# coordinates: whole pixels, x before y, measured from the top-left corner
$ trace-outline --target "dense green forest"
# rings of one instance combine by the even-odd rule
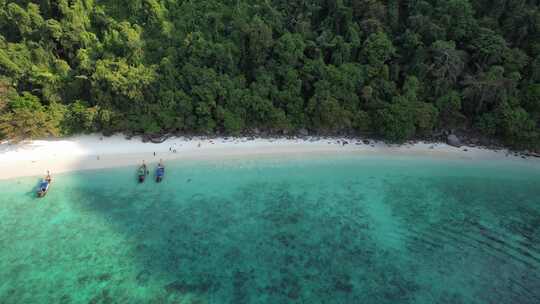
[[[422,138],[441,130],[466,130],[494,138],[516,148],[539,148],[540,137],[540,0],[164,0],[0,0],[0,138],[20,139],[51,135],[57,136],[88,132],[143,134],[181,133],[198,134],[240,134],[257,130],[274,134],[312,133],[321,134],[367,134],[398,142],[412,138]]]

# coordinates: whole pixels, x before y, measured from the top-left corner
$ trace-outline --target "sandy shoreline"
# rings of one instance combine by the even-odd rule
[[[443,143],[418,143],[398,146],[372,141],[367,145],[360,139],[324,138],[291,139],[239,138],[215,138],[211,139],[199,138],[172,138],[160,144],[144,143],[137,136],[129,140],[122,135],[103,137],[99,135],[83,135],[64,139],[46,140],[38,140],[12,145],[5,143],[0,144],[0,179],[8,179],[27,176],[42,176],[49,168],[53,174],[72,171],[107,168],[137,165],[143,160],[149,163],[156,162],[160,159],[167,160],[219,159],[231,157],[255,157],[273,155],[288,155],[350,153],[362,155],[397,156],[419,156],[450,159],[485,160],[510,160],[518,162],[540,164],[540,159],[535,158],[523,159],[504,150],[495,151],[482,148],[465,147],[455,148]]]

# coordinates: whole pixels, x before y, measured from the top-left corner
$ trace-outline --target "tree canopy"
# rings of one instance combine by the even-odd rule
[[[369,134],[397,142],[430,135],[437,130],[458,129],[477,132],[496,138],[513,147],[538,149],[540,145],[540,2],[520,0],[430,0],[408,1],[386,0],[202,0],[196,1],[174,0],[0,0],[0,138],[17,140],[50,135],[58,136],[87,132],[150,134],[166,133],[237,134],[258,130],[276,134],[289,134],[305,130],[320,134]]]

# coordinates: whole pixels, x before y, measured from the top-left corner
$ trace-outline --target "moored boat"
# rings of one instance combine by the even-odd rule
[[[40,198],[44,197],[48,192],[50,187],[50,185],[52,182],[52,177],[51,177],[49,172],[47,172],[47,176],[39,183],[37,191],[37,196]]]
[[[139,167],[137,174],[139,183],[143,183],[144,182],[146,177],[148,173],[147,167],[143,160],[143,164]]]
[[[165,169],[161,161],[160,162],[156,170],[156,182],[158,182],[158,183],[162,181],[164,177]]]

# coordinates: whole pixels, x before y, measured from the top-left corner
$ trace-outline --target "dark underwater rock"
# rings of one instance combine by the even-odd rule
[[[136,279],[137,283],[140,285],[144,285],[148,282],[151,272],[145,269],[137,274]]]
[[[93,297],[88,303],[91,304],[110,304],[115,303],[114,299],[112,298],[108,289],[103,289],[101,293]]]
[[[100,275],[96,278],[98,282],[104,282],[109,281],[112,277],[113,276],[109,273],[105,273]]]
[[[352,292],[353,288],[353,286],[350,282],[350,280],[348,277],[344,277],[335,280],[334,285],[335,289],[343,292],[348,293]]]
[[[211,282],[205,281],[194,283],[189,283],[179,280],[166,284],[165,289],[168,293],[176,293],[174,292],[183,293],[207,293],[212,286]]]

